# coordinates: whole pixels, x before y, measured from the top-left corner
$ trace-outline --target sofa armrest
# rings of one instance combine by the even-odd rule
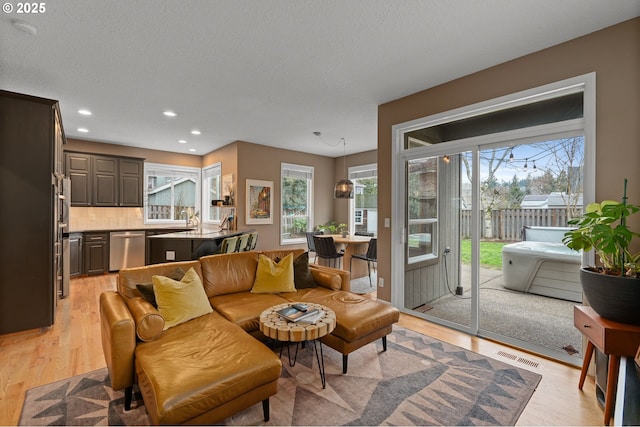
[[[115,291],[107,291],[100,295],[101,334],[103,350],[113,390],[120,390],[132,386],[135,381],[135,374],[134,357],[136,342],[135,322],[131,313],[121,296]]]
[[[331,289],[338,290],[334,285],[334,281],[336,276],[340,278],[341,284],[339,289],[345,291],[351,292],[350,283],[350,274],[348,271],[310,263],[309,268],[316,282],[321,286]]]
[[[140,340],[146,342],[154,340],[160,336],[163,332],[165,323],[164,318],[160,312],[150,303],[142,297],[133,297],[125,300],[126,304],[134,319],[136,334]]]

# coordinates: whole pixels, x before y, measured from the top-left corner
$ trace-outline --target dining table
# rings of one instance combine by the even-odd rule
[[[371,236],[351,235],[342,236],[341,234],[331,234],[329,235],[319,235],[316,237],[332,237],[336,246],[337,251],[339,252],[343,250],[344,254],[342,262],[342,269],[348,271],[350,270],[351,259],[352,255],[359,254],[366,254]],[[367,262],[357,260],[352,264],[351,279],[354,279],[368,276]],[[325,265],[329,266],[329,260],[319,258],[317,262],[321,265]]]

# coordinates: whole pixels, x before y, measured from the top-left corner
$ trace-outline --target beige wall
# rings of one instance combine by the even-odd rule
[[[254,228],[259,232],[259,236],[257,249],[279,248],[280,237],[280,173],[281,163],[291,163],[314,167],[314,225],[323,223],[332,219],[334,198],[333,200],[334,171],[335,159],[296,151],[280,149],[246,142],[237,141],[239,163],[237,175],[238,199],[238,226],[244,228]],[[246,193],[245,188],[247,179],[273,181],[274,185],[273,204],[274,202],[273,224],[267,225],[246,225],[246,218],[245,201]],[[306,248],[306,243],[301,245],[287,246],[294,247]]]
[[[383,218],[391,216],[391,205],[398,202],[391,193],[392,125],[442,112],[592,72],[596,74],[596,200],[608,199],[621,200],[623,178],[629,178],[629,203],[640,204],[640,82],[640,17],[591,34],[517,59],[415,94],[378,106],[378,174],[379,178],[378,275],[387,279],[387,286],[378,289],[378,297],[390,301],[391,288],[388,284],[391,273],[390,230],[382,227]]]

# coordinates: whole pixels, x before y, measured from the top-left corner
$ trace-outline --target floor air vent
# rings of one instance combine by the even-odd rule
[[[504,351],[498,351],[498,355],[500,356],[517,362],[534,368],[538,368],[539,364],[540,363],[524,358],[520,357],[514,354],[509,353]]]
[[[504,357],[513,360],[517,360],[517,356],[513,354],[507,353],[503,351],[499,351],[497,354],[502,357]]]

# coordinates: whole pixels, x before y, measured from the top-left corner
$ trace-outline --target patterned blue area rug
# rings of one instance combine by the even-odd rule
[[[342,375],[342,355],[323,345],[327,386],[322,390],[316,359],[311,346],[299,352],[295,366],[290,367],[284,351],[283,370],[277,395],[271,397],[271,419],[268,425],[514,425],[541,379],[539,374],[501,362],[396,326],[388,338],[388,351],[382,352],[381,341],[366,346],[349,355],[349,373]],[[123,412],[123,394],[112,390],[108,385],[107,370],[102,370],[32,389],[27,392],[20,425],[142,425],[150,423],[141,398],[136,392],[132,411]],[[228,425],[263,425],[261,404],[257,404],[224,421]]]

